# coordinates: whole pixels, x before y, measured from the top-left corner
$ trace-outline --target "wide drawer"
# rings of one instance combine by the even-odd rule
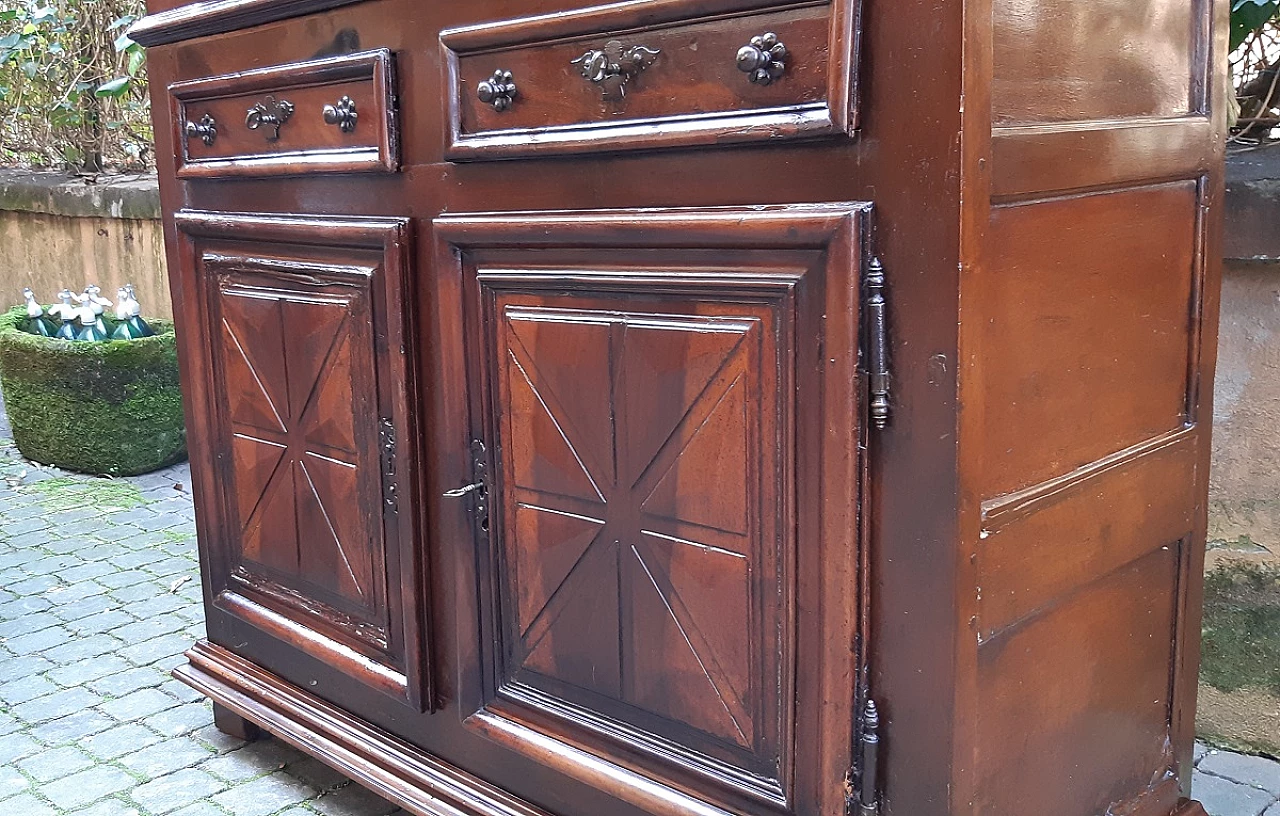
[[[654,2],[629,2],[447,30],[441,36],[450,99],[448,156],[453,159],[480,159],[734,142],[852,132],[856,127],[857,0],[781,4],[775,0],[658,0]]]
[[[318,172],[395,172],[399,166],[398,136],[393,56],[386,48],[174,83],[169,89],[178,177],[210,177],[284,175]]]

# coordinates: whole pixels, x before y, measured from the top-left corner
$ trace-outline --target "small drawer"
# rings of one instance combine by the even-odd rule
[[[441,33],[447,87],[452,89],[447,157],[459,160],[713,144],[853,132],[856,128],[857,0],[797,3],[760,0],[657,0],[643,3],[630,2],[453,29]]]
[[[170,84],[169,90],[178,178],[287,175],[316,173],[396,172],[400,164],[393,57],[390,50],[380,49],[331,58],[318,59]]]

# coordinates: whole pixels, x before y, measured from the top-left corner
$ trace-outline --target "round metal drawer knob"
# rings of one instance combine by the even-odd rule
[[[325,104],[322,109],[322,118],[327,125],[337,126],[342,133],[350,133],[355,130],[358,122],[358,113],[356,104],[349,96],[342,96],[336,104]]]
[[[739,70],[748,74],[748,79],[754,83],[767,86],[782,76],[786,70],[785,60],[788,54],[785,46],[774,33],[770,32],[750,38],[749,43],[737,52],[736,64]]]
[[[501,112],[509,108],[517,94],[517,89],[512,72],[498,68],[489,79],[479,83],[477,87],[477,95],[481,102],[491,105],[496,111]]]

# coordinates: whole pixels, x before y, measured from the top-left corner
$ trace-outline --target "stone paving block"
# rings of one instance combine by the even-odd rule
[[[60,687],[40,675],[30,675],[25,677],[0,685],[0,699],[12,706],[58,691]]]
[[[12,765],[21,758],[37,752],[43,747],[24,733],[10,733],[0,737],[0,766]]]
[[[212,756],[211,751],[192,739],[184,738],[169,739],[120,758],[119,763],[126,768],[144,777],[152,778],[171,773],[180,769],[194,766]]]
[[[1214,752],[1205,757],[1197,766],[1201,771],[1268,791],[1275,797],[1280,797],[1280,765],[1271,760],[1260,757],[1243,755],[1230,752]]]
[[[47,671],[46,676],[55,683],[64,686],[77,686],[131,668],[131,664],[113,655],[104,654],[56,667]]]
[[[61,619],[51,612],[46,611],[32,614],[21,618],[0,623],[0,641],[25,634],[35,633],[62,623]]]
[[[142,721],[144,725],[155,730],[163,735],[174,736],[190,733],[199,729],[209,722],[213,714],[207,702],[181,704],[175,707],[146,718]]]
[[[22,725],[17,719],[0,710],[0,736],[7,735],[20,730]]]
[[[348,784],[348,778],[319,760],[305,756],[296,762],[290,763],[285,769],[288,774],[300,780],[318,791],[330,791]]]
[[[258,777],[284,769],[285,767],[302,759],[302,755],[297,749],[274,739],[263,739],[247,744],[239,749],[208,760],[201,767],[227,781],[238,782]]]
[[[135,802],[155,814],[164,814],[210,797],[227,787],[224,782],[203,771],[191,768],[186,768],[169,775],[149,781],[134,788],[130,795]]]
[[[203,744],[207,745],[214,752],[221,754],[236,750],[248,743],[244,741],[218,731],[211,723],[194,732],[193,736]],[[212,713],[210,713],[210,723],[212,719]]]
[[[164,658],[182,654],[192,643],[185,635],[169,634],[120,649],[117,653],[136,666],[146,666]]]
[[[108,588],[108,592],[139,584],[143,582],[153,580],[153,576],[139,569],[119,570],[99,577],[95,580],[100,584]]]
[[[116,599],[117,603],[127,608],[131,608],[136,604],[152,599],[165,589],[161,587],[161,582],[156,578],[148,574],[147,580],[139,583],[113,590],[109,593],[112,598]]]
[[[44,785],[39,788],[41,794],[59,808],[73,812],[107,796],[133,787],[135,780],[122,770],[111,766],[100,765]]]
[[[126,541],[140,535],[144,532],[141,528],[126,524],[113,524],[111,525],[104,525],[93,531],[93,536],[103,541],[110,542]]]
[[[1193,786],[1192,795],[1202,803],[1209,816],[1258,816],[1271,804],[1275,801],[1275,797],[1265,791],[1220,777],[1196,771],[1193,774]]]
[[[68,603],[80,600],[87,597],[106,593],[106,588],[90,579],[62,585],[51,589],[45,593],[45,597],[57,604]]]
[[[91,579],[116,571],[115,566],[105,563],[85,563],[78,566],[63,570],[58,576],[67,583],[76,583],[84,580]]]
[[[195,702],[203,699],[203,695],[198,691],[184,683],[175,679],[170,679],[161,684],[160,689],[180,702]]]
[[[1280,802],[1279,802],[1267,808],[1263,815],[1264,816],[1280,816]]]
[[[22,534],[50,527],[50,521],[42,511],[36,510],[26,517],[21,517],[27,514],[19,513],[12,513],[7,517],[12,520],[6,523],[6,531],[11,537],[16,537]]]
[[[317,799],[313,804],[316,810],[325,816],[386,816],[396,811],[397,807],[378,796],[371,791],[356,783],[351,783]]]
[[[47,610],[54,606],[52,602],[42,596],[31,596],[23,595],[16,600],[0,605],[0,620],[13,620],[30,613]]]
[[[57,812],[52,807],[29,794],[24,794],[3,801],[0,805],[6,814],[10,814],[25,816],[57,816]]]
[[[121,756],[139,751],[160,741],[161,737],[146,727],[133,723],[127,723],[87,738],[83,743],[83,748],[100,759],[114,759]]]
[[[130,614],[117,609],[90,616],[79,620],[67,623],[67,628],[71,629],[77,636],[102,633],[117,629],[136,621]],[[125,642],[129,640],[122,637]],[[113,632],[113,636],[119,637]]]
[[[1198,765],[1198,763],[1211,751],[1204,743],[1196,742],[1194,746],[1193,757],[1193,762]]]
[[[283,774],[277,773],[235,786],[213,798],[214,802],[239,816],[267,816],[288,806],[302,802],[314,796],[315,791],[297,780]]]
[[[39,782],[49,782],[81,771],[95,764],[93,759],[74,746],[62,746],[39,752],[17,763],[18,768]]]
[[[28,734],[47,745],[55,745],[82,740],[88,736],[101,732],[115,725],[115,721],[98,711],[92,710],[78,712],[43,724],[31,729]]]
[[[72,633],[62,625],[50,627],[34,632],[4,639],[4,646],[14,654],[19,656],[45,652],[51,648],[64,644],[72,638]]]
[[[55,606],[51,609],[51,613],[68,622],[80,619],[84,617],[121,609],[123,603],[107,594],[93,596],[74,602]]]
[[[55,667],[54,663],[37,654],[18,657],[6,657],[0,660],[0,682],[6,682],[39,673]]]
[[[157,686],[165,681],[166,676],[161,672],[149,667],[132,667],[125,671],[92,681],[87,684],[90,689],[101,694],[116,696],[123,696],[135,690]]]
[[[130,605],[129,609],[131,613],[140,619],[144,619],[173,612],[187,605],[188,601],[168,591],[168,587],[173,580],[158,579],[157,591],[152,597]]]
[[[2,766],[0,770],[0,799],[11,796],[24,791],[28,789],[30,782],[13,766]]]
[[[173,707],[178,704],[175,699],[155,688],[139,689],[122,697],[102,703],[98,709],[121,721],[131,721],[138,720]]]
[[[141,812],[135,807],[116,798],[111,798],[102,801],[76,814],[76,816],[141,816]]]
[[[86,637],[74,637],[68,643],[43,651],[44,656],[61,664],[67,664],[80,661],[85,659],[119,651],[123,645],[120,641],[104,633],[100,633]]]
[[[58,719],[70,712],[76,712],[93,707],[102,701],[101,697],[84,688],[77,687],[66,689],[34,699],[12,707],[11,712],[27,722],[40,723]]]
[[[187,625],[186,621],[172,612],[170,612],[134,620],[113,630],[110,634],[128,643],[138,643],[155,637],[180,631]]]
[[[163,553],[147,546],[146,548],[132,550],[124,555],[109,559],[111,563],[122,569],[135,569],[162,560],[166,557]]]
[[[222,808],[207,802],[200,802],[173,812],[170,816],[227,816],[227,811]],[[314,816],[313,811],[305,811],[303,816]],[[283,812],[280,816],[284,816]]]

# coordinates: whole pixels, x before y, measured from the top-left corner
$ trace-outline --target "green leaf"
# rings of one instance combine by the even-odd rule
[[[123,76],[111,80],[99,86],[93,94],[97,97],[119,97],[125,93],[131,80],[130,76]]]
[[[127,32],[121,34],[115,39],[113,44],[116,52],[121,52],[125,51],[135,44],[133,40],[129,37]]]
[[[1280,4],[1275,0],[1234,0],[1231,11],[1230,42],[1230,50],[1233,51],[1246,41],[1248,37],[1276,16]]]

